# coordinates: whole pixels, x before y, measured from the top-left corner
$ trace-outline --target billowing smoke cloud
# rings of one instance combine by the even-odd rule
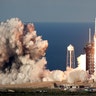
[[[47,71],[45,77],[44,76],[43,81],[63,81],[63,80],[67,82],[67,83],[71,83],[82,82],[86,82],[88,79],[88,73],[86,71],[79,69],[81,68],[70,69],[72,68],[67,68],[67,71],[64,71],[64,72],[60,70],[56,70],[49,72],[51,71]]]
[[[3,84],[12,84],[23,83],[28,82],[41,81],[43,77],[42,77],[45,70],[45,66],[47,62],[45,56],[44,58],[46,49],[48,47],[48,43],[47,40],[42,40],[42,38],[41,36],[37,36],[35,29],[33,24],[29,23],[29,24],[24,25],[20,19],[16,18],[11,18],[13,19],[8,20],[5,22],[1,22],[0,25],[0,71],[0,83]]]
[[[56,70],[52,71],[46,69],[45,66],[47,63],[45,56],[45,52],[48,46],[48,41],[46,40],[42,40],[42,38],[41,36],[37,36],[35,29],[34,24],[31,23],[27,24],[23,24],[21,20],[17,18],[13,18],[9,20],[8,20],[5,22],[1,22],[0,25],[0,84],[17,84],[29,82],[38,82],[45,81],[43,82],[50,81],[61,81],[65,80],[69,83],[73,83],[79,81],[83,82],[87,80],[87,72],[79,69],[73,69],[67,68],[67,71],[64,72],[60,70]]]
[[[86,71],[78,69],[77,67],[76,69],[74,69],[68,72],[66,72],[67,74],[67,78],[66,78],[68,83],[72,83],[79,82],[77,81],[83,82],[87,81],[88,77],[88,75]]]
[[[47,75],[45,72],[45,78],[44,76],[43,81],[61,81],[66,80],[65,76],[63,71],[59,70],[55,70],[53,71],[49,72],[51,71],[47,71]]]
[[[96,81],[96,72],[94,72],[93,76],[92,74],[90,80],[94,80],[95,83]]]

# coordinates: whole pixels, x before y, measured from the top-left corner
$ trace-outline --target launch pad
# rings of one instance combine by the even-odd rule
[[[72,83],[67,83],[67,81],[61,81],[63,82],[58,81],[50,82],[36,82],[30,83],[16,84],[10,84],[12,85],[8,84],[4,85],[0,84],[0,90],[3,89],[17,89],[21,88],[19,89],[24,88],[22,89],[30,88],[34,88],[32,89],[39,88],[51,88],[52,89],[57,88],[61,88],[62,89],[61,87],[63,87],[63,89],[66,88],[68,89],[69,88],[80,88],[82,86],[84,88],[89,88],[87,87],[92,88],[96,88],[96,82],[95,84],[94,80],[89,80],[85,82],[77,82],[70,84]]]
[[[96,96],[96,83],[92,82],[94,81],[83,82],[85,83],[79,82],[77,82],[73,84],[66,83],[66,81],[61,81],[63,82],[54,81],[56,82],[41,82],[29,83],[23,84],[7,85],[0,85],[0,95],[7,96],[14,95],[18,96],[16,95],[21,96],[39,96],[37,95],[42,96],[63,96],[67,95],[65,96],[74,95],[78,95],[83,96],[81,95],[88,96],[94,96],[92,95]]]

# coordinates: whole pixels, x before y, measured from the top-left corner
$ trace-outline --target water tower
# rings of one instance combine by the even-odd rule
[[[75,57],[74,46],[73,46],[70,44],[67,48],[67,56],[66,69],[69,68],[75,68]]]

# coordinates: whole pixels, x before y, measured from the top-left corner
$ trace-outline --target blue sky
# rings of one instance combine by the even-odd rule
[[[27,22],[31,22],[29,21],[36,22],[93,22],[95,17],[96,17],[96,0],[0,0],[0,21],[2,21],[13,17],[17,17],[21,19],[22,21]]]

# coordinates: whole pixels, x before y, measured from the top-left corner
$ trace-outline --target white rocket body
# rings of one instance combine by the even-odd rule
[[[96,72],[96,17],[95,19],[95,26],[94,39],[94,72]]]

